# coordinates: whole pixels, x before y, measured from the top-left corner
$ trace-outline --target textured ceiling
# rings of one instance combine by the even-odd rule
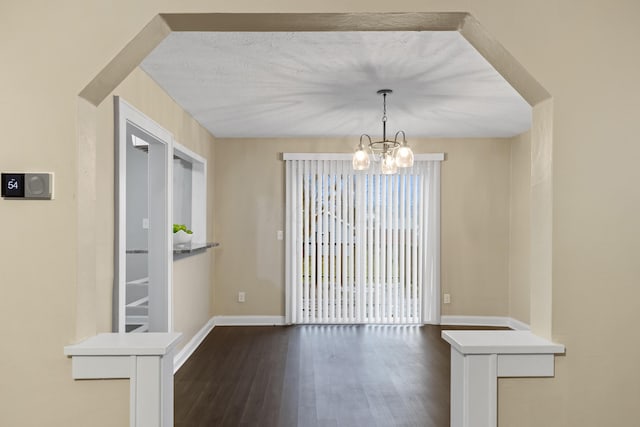
[[[217,137],[246,137],[357,136],[365,132],[378,139],[381,134],[382,96],[375,94],[378,89],[389,88],[395,91],[387,99],[389,133],[402,129],[410,137],[508,137],[527,131],[531,122],[531,107],[458,32],[307,32],[285,33],[173,32],[142,62],[142,68],[190,114]]]

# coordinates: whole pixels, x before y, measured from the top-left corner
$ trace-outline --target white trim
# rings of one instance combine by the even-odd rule
[[[190,357],[213,329],[215,326],[215,319],[213,316],[191,339],[175,356],[173,362],[173,373],[175,374]]]
[[[341,160],[352,161],[353,153],[283,153],[283,160]],[[422,153],[418,154],[414,154],[414,161],[444,161],[445,153]]]
[[[285,316],[271,316],[267,315],[263,316],[231,316],[223,315],[213,317],[215,325],[220,326],[278,326],[285,325]]]
[[[186,160],[190,162],[206,163],[207,161],[204,157],[191,150],[185,146],[174,140],[174,155],[177,151],[177,156]]]
[[[523,322],[507,316],[460,316],[442,315],[440,325],[461,326],[486,326],[505,327],[509,327],[515,330],[530,330],[530,326]]]
[[[509,317],[507,320],[508,326],[515,330],[520,330],[529,331],[531,327],[527,324],[521,321],[514,318]]]

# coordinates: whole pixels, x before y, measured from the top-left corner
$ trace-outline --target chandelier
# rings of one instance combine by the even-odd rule
[[[393,92],[391,89],[381,89],[376,92],[383,96],[383,106],[382,127],[383,131],[382,140],[378,141],[373,141],[369,135],[365,134],[361,135],[359,144],[354,152],[352,164],[354,170],[367,170],[370,165],[370,157],[375,161],[381,161],[381,172],[384,174],[396,174],[399,168],[403,168],[412,167],[414,158],[411,148],[407,145],[405,132],[401,130],[396,133],[393,140],[388,140],[386,133],[386,124],[387,120],[386,109],[386,97]],[[369,143],[365,146],[364,142],[365,137]],[[401,134],[402,141],[397,140]]]

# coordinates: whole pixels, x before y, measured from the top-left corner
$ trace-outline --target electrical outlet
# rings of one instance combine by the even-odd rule
[[[443,295],[443,303],[446,304],[450,304],[451,302],[451,295],[447,293]]]
[[[246,299],[246,295],[245,292],[238,292],[238,302],[240,303],[244,303]]]
[[[143,218],[142,221],[142,228],[145,229],[149,229],[149,219],[147,218]]]
[[[277,233],[277,240],[283,240],[283,230],[278,230]]]

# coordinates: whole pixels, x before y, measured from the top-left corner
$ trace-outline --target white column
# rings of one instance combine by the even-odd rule
[[[496,354],[480,355],[464,355],[453,348],[451,348],[451,427],[495,427],[497,423],[497,378],[496,374],[497,358]]]
[[[550,342],[527,331],[493,330],[495,331],[443,331],[442,336],[451,346],[451,427],[497,427],[497,377],[552,377],[554,373],[554,354],[564,353],[564,346]]]
[[[174,350],[181,337],[181,333],[157,333],[135,334],[108,333],[97,335],[75,345],[65,346],[64,354],[72,357],[72,375],[74,379],[105,379],[126,378],[130,379],[130,427],[173,427],[173,368]]]

